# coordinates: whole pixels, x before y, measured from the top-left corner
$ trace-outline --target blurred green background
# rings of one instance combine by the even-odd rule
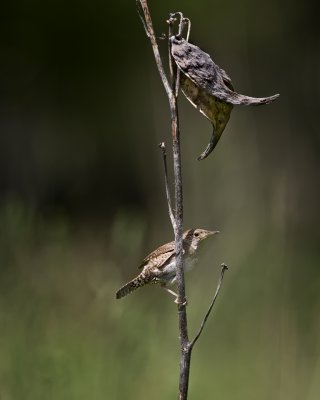
[[[173,399],[177,397],[178,363],[178,333],[176,308],[169,296],[156,287],[147,287],[120,301],[115,300],[115,290],[136,274],[140,260],[155,247],[173,238],[167,213],[161,157],[157,144],[164,139],[170,149],[170,123],[166,96],[156,69],[151,49],[135,9],[135,1],[32,1],[5,2],[1,7],[0,132],[0,400],[87,399]],[[165,21],[170,12],[182,10],[193,22],[191,40],[211,54],[214,60],[230,74],[237,92],[255,96],[266,96],[281,92],[281,98],[269,106],[257,108],[235,108],[225,132],[212,156],[200,163],[195,160],[207,143],[211,133],[211,125],[181,97],[180,104],[183,161],[185,226],[220,230],[221,234],[206,245],[199,266],[187,276],[188,309],[190,334],[195,332],[215,289],[221,261],[230,266],[215,310],[193,355],[189,399],[320,399],[320,303],[319,236],[320,174],[318,113],[320,80],[319,25],[315,2],[260,0],[213,2],[209,0],[167,1],[149,3],[158,36],[167,30]],[[159,41],[162,51],[166,55],[166,41]]]

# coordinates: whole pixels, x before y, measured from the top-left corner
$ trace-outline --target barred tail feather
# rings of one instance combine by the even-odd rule
[[[152,278],[150,276],[146,276],[143,272],[135,278],[129,282],[119,289],[116,293],[116,298],[119,299],[126,296],[131,293],[135,290],[141,287],[150,282]]]

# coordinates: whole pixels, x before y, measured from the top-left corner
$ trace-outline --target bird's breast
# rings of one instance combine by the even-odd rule
[[[195,265],[197,262],[197,258],[195,257],[186,257],[185,260],[185,270],[188,271],[192,269]]]
[[[164,274],[169,276],[173,276],[176,275],[176,260],[174,259],[165,266],[164,265],[163,272]],[[194,257],[190,257],[186,256],[184,260],[184,267],[185,271],[189,271],[196,263],[197,262],[197,258],[193,256]]]
[[[160,269],[157,270],[157,273],[154,274],[155,276],[156,281],[161,282],[165,282],[171,284],[175,282],[176,280],[176,261],[177,260],[173,259]],[[195,264],[198,260],[194,256],[190,257],[186,256],[184,260],[184,269],[186,272],[190,270]]]

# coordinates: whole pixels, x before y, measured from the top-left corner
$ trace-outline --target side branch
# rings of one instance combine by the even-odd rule
[[[173,211],[172,210],[171,196],[168,181],[167,161],[166,160],[166,149],[165,144],[166,143],[162,142],[159,145],[159,147],[162,151],[164,168],[165,176],[165,183],[166,195],[168,207],[169,214],[171,222],[174,232],[176,231],[176,223]]]
[[[218,284],[213,298],[206,314],[205,315],[200,327],[197,333],[194,338],[190,343],[189,345],[191,350],[201,335],[202,333],[207,320],[211,312],[219,293],[222,283],[224,276],[225,271],[228,270],[228,266],[223,263],[221,266],[220,276]]]

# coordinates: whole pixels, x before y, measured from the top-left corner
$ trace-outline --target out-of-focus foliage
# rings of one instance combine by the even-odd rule
[[[118,302],[114,297],[116,289],[134,275],[141,259],[156,246],[172,239],[164,192],[161,158],[156,144],[163,140],[170,144],[168,104],[157,73],[149,44],[135,10],[135,1],[103,2],[41,2],[6,2],[1,10],[0,172],[0,400],[77,399],[172,399],[177,395],[178,350],[176,309],[171,298],[156,287],[147,287]],[[217,306],[193,355],[189,398],[252,399],[318,399],[320,394],[320,328],[319,131],[317,120],[319,105],[319,29],[314,3],[263,1],[229,2],[196,1],[156,2],[149,0],[158,36],[167,29],[165,22],[169,12],[180,10],[193,21],[191,40],[209,53],[216,62],[228,71],[237,91],[254,96],[266,96],[278,92],[282,95],[276,103],[262,108],[235,108],[224,135],[211,157],[200,164],[195,160],[212,127],[181,97],[180,107],[184,177],[185,225],[221,230],[221,234],[206,245],[199,266],[187,276],[190,333],[196,330],[214,289],[222,260],[230,266]],[[166,41],[159,41],[165,55]]]

